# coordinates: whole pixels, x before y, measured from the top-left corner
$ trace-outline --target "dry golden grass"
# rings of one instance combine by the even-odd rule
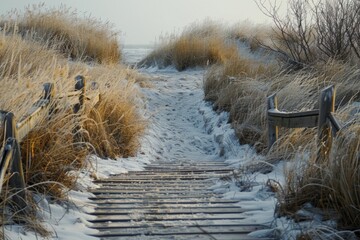
[[[340,228],[354,230],[359,227],[360,192],[358,188],[360,183],[359,166],[359,121],[355,122],[348,128],[342,130],[334,140],[333,147],[329,159],[325,159],[320,162],[315,163],[317,152],[317,129],[280,129],[280,138],[271,149],[267,149],[267,142],[266,97],[273,93],[277,93],[278,98],[279,110],[286,111],[304,111],[318,108],[318,100],[321,89],[332,84],[336,84],[337,94],[336,98],[337,112],[337,118],[344,122],[348,121],[351,116],[351,102],[360,101],[360,72],[358,67],[347,63],[332,61],[315,65],[311,68],[296,72],[281,72],[281,68],[263,65],[239,58],[213,66],[206,72],[204,84],[205,99],[213,102],[214,109],[230,111],[230,120],[241,143],[248,143],[252,145],[260,152],[267,154],[268,159],[296,159],[294,167],[287,172],[285,190],[279,197],[280,206],[278,211],[282,215],[293,215],[306,203],[311,203],[315,206],[324,209],[327,218],[338,218]]]
[[[26,173],[27,185],[33,185],[40,182],[49,182],[49,184],[38,185],[35,189],[39,192],[46,193],[56,197],[65,197],[64,187],[72,189],[77,180],[75,175],[68,173],[71,171],[87,167],[86,157],[91,153],[106,158],[115,158],[120,156],[127,157],[135,154],[139,146],[139,138],[143,131],[145,124],[138,112],[136,105],[136,90],[133,83],[121,78],[121,76],[126,76],[125,71],[122,75],[118,75],[121,69],[113,69],[100,67],[96,67],[92,70],[104,73],[100,75],[92,75],[88,72],[90,76],[103,78],[97,78],[101,89],[101,101],[94,109],[86,109],[78,114],[73,113],[70,99],[61,99],[55,106],[56,111],[51,116],[50,120],[45,119],[43,123],[31,131],[22,144],[22,154],[27,166]],[[116,82],[108,88],[104,86],[113,81]]]
[[[304,111],[318,108],[318,100],[321,89],[332,84],[336,85],[337,92],[336,99],[337,112],[335,116],[345,123],[351,118],[351,102],[360,101],[360,73],[358,65],[331,60],[325,63],[318,63],[309,68],[296,72],[282,71],[283,68],[252,61],[238,56],[223,63],[212,66],[205,75],[204,85],[205,99],[213,102],[214,109],[229,111],[232,125],[241,143],[247,143],[253,145],[259,152],[266,153],[268,159],[296,159],[292,168],[288,169],[284,191],[279,194],[279,204],[278,214],[297,217],[294,213],[302,207],[305,203],[309,203],[324,210],[325,218],[338,220],[340,229],[355,230],[359,227],[360,192],[358,188],[360,182],[359,165],[359,121],[354,122],[349,128],[342,130],[334,140],[330,158],[315,163],[317,152],[317,129],[280,129],[280,138],[271,149],[267,149],[267,140],[266,97],[273,93],[277,93],[279,110],[286,111]]]
[[[113,36],[104,25],[97,25],[91,21],[78,21],[73,25],[74,17],[65,10],[42,12],[30,11],[19,18],[26,28],[34,24],[37,33],[33,32],[25,37],[20,30],[13,33],[0,31],[0,96],[1,94],[0,109],[13,112],[18,120],[41,95],[43,82],[52,82],[55,87],[55,93],[51,115],[44,118],[29,134],[21,143],[21,150],[25,173],[26,183],[30,191],[35,191],[47,194],[57,199],[63,199],[66,195],[67,190],[74,187],[77,179],[76,170],[89,167],[86,158],[90,154],[96,154],[100,156],[114,158],[120,156],[127,157],[135,154],[139,145],[139,138],[146,125],[139,113],[140,105],[138,87],[134,84],[146,85],[146,80],[136,72],[121,65],[109,64],[99,64],[92,62],[91,66],[81,61],[68,61],[68,55],[77,50],[82,51],[81,55],[74,55],[74,59],[81,60],[93,60],[100,63],[118,63],[118,58],[113,56],[114,50],[106,52],[102,47],[110,44],[111,38],[106,41],[99,37],[104,30],[104,37]],[[88,81],[95,81],[99,83],[101,94],[101,102],[92,109],[86,107],[75,115],[73,112],[73,104],[77,102],[76,97],[67,97],[59,98],[59,96],[74,89],[74,78],[78,75],[84,75]],[[58,48],[65,46],[62,39],[56,37],[45,40],[45,35],[53,31],[70,36],[70,33],[82,32],[79,27],[89,34],[78,39],[70,37],[73,42],[81,45],[71,45],[72,50]],[[89,42],[90,49],[82,49],[84,43]],[[92,46],[93,42],[101,45]],[[42,23],[41,19],[48,19]],[[71,50],[65,54],[64,50]],[[39,39],[40,33],[44,35]]]
[[[215,109],[230,111],[230,119],[241,143],[249,143],[256,146],[260,151],[266,148],[267,135],[266,110],[266,97],[273,93],[277,93],[279,104],[279,109],[283,111],[301,111],[310,110],[318,108],[318,99],[321,89],[332,84],[336,84],[337,92],[336,105],[340,106],[344,105],[350,101],[358,101],[360,98],[359,92],[360,86],[357,80],[360,75],[357,67],[333,61],[326,64],[320,64],[313,68],[294,73],[280,72],[281,69],[271,65],[264,65],[260,62],[255,62],[237,57],[234,59],[228,59],[225,63],[212,66],[206,73],[204,84],[205,100],[213,102]],[[298,144],[292,144],[290,138],[296,139],[298,137],[292,137],[280,142],[286,142],[293,145],[294,149],[306,142],[306,138]],[[304,130],[292,130],[290,131],[280,130],[285,132],[285,136],[290,132],[292,136],[295,132],[306,135]]]
[[[86,143],[79,143],[74,140],[74,130],[79,120],[79,116],[74,115],[71,109],[67,109],[52,115],[51,119],[47,121],[45,120],[34,129],[30,133],[22,143],[21,147],[22,155],[22,159],[25,163],[26,182],[29,187],[38,183],[43,183],[50,182],[47,184],[37,185],[35,188],[37,192],[48,194],[57,198],[64,198],[64,187],[72,189],[76,181],[75,177],[67,173],[70,171],[86,167],[85,159],[89,152]]]
[[[193,24],[184,30],[180,36],[171,36],[164,38],[163,42],[158,47],[139,63],[140,66],[151,66],[155,65],[161,68],[173,65],[177,70],[182,71],[188,68],[201,67],[216,63],[222,63],[227,59],[231,58],[235,54],[237,54],[237,48],[233,41],[226,41],[226,35],[219,24],[207,21],[200,24]]]
[[[258,62],[237,54],[218,62],[209,68],[204,78],[205,100],[211,101],[215,110],[230,112],[230,121],[241,143],[253,145],[258,151],[267,155],[268,160],[281,159],[296,159],[294,167],[287,172],[285,190],[279,197],[279,214],[292,215],[306,203],[311,203],[315,206],[322,208],[329,217],[338,221],[340,228],[354,230],[359,228],[360,192],[358,188],[360,183],[359,166],[359,123],[358,119],[349,127],[340,131],[338,135],[333,141],[333,146],[329,159],[323,159],[319,162],[314,163],[317,156],[317,129],[280,129],[279,139],[271,149],[267,149],[267,119],[266,115],[267,105],[266,97],[277,92],[279,110],[296,112],[317,109],[320,92],[323,88],[333,84],[336,86],[336,117],[346,123],[351,117],[351,103],[360,101],[360,80],[359,62],[352,59],[347,62],[326,58],[326,62],[318,56],[319,51],[314,44],[310,44],[307,57],[300,51],[299,59],[306,58],[314,64],[310,66],[302,65],[300,69],[295,70],[296,64],[290,67],[281,54],[272,52],[278,59],[278,65],[259,60]],[[289,43],[289,39],[284,39],[280,32],[270,32],[267,27],[248,28],[246,24],[234,27],[227,32],[228,39],[238,39],[248,44],[250,51],[254,52],[264,45],[288,53],[285,44]],[[291,40],[292,47],[298,48],[299,42]],[[287,36],[296,40],[290,31]],[[319,58],[323,61],[313,61]],[[310,42],[316,41],[311,38]],[[324,232],[330,231],[326,228]]]
[[[101,101],[96,108],[88,113],[89,118],[84,121],[84,128],[89,132],[90,138],[89,142],[94,146],[98,154],[103,157],[111,157],[120,156],[127,157],[135,154],[139,146],[139,138],[143,131],[146,125],[138,110],[138,99],[140,96],[134,84],[137,80],[138,75],[131,75],[132,72],[124,68],[115,66],[93,68],[88,74],[92,75],[93,80],[103,79],[99,81],[101,93]]]
[[[25,112],[40,95],[42,88],[42,84],[46,82],[53,82],[59,80],[63,71],[66,71],[66,60],[53,49],[48,49],[38,43],[24,40],[17,35],[10,35],[0,34],[0,73],[2,86],[0,89],[0,94],[2,99],[0,103],[0,109],[14,112],[15,116],[22,116]],[[66,79],[61,81],[62,86],[68,79],[66,75]]]
[[[360,214],[360,191],[359,187],[360,179],[360,163],[359,159],[360,153],[360,140],[359,136],[360,132],[360,123],[357,118],[357,122],[348,128],[341,131],[333,143],[329,161],[329,167],[326,172],[326,176],[324,185],[329,187],[331,190],[328,196],[327,195],[330,207],[335,208],[341,217],[339,222],[342,227],[354,230],[358,229],[360,222],[359,216]]]
[[[320,163],[315,163],[316,159],[316,143],[314,141],[304,147],[310,148],[312,153],[310,157],[306,156],[297,159],[292,168],[287,171],[287,181],[284,194],[280,199],[280,207],[279,214],[291,215],[299,209],[304,204],[310,202],[314,206],[324,209],[324,214],[329,214],[329,218],[337,217],[338,227],[341,229],[352,230],[357,230],[360,223],[359,220],[360,194],[359,187],[360,179],[359,164],[360,142],[358,135],[360,132],[359,120],[350,126],[340,131],[333,141],[332,148],[329,159],[325,159]],[[307,151],[304,150],[302,154],[307,155]]]
[[[91,17],[80,18],[76,11],[70,9],[64,6],[60,8],[46,9],[41,5],[33,5],[22,12],[14,12],[1,18],[3,19],[0,23],[0,27],[9,33],[17,33],[21,35],[26,39],[41,42],[42,45],[54,48],[73,60],[91,61],[101,63],[119,63],[121,56],[120,49],[117,38],[117,33],[112,30],[113,27],[108,23],[104,23]]]
[[[246,42],[248,43],[251,51],[255,51],[261,48],[261,46],[266,45],[272,45],[271,38],[273,34],[273,32],[271,26],[259,24],[254,24],[249,21],[245,21],[236,24],[230,27],[227,33],[230,39],[237,39],[241,41]]]
[[[230,120],[242,144],[249,143],[255,146],[259,149],[263,149],[266,135],[264,135],[265,117],[265,110],[266,96],[271,86],[264,77],[275,76],[277,70],[274,65],[265,65],[259,62],[243,58],[240,56],[233,56],[225,61],[224,64],[218,64],[211,67],[206,74],[204,84],[205,100],[214,102],[214,108],[218,110],[230,112]]]

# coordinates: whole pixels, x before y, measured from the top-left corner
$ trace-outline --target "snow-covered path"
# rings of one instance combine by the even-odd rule
[[[91,199],[96,206],[92,223],[92,227],[100,231],[96,236],[106,239],[120,236],[129,239],[214,239],[215,234],[217,239],[258,239],[246,235],[251,232],[265,227],[249,217],[254,212],[262,212],[263,208],[254,204],[250,207],[239,205],[237,200],[230,200],[222,199],[223,194],[229,190],[230,182],[219,179],[231,179],[235,168],[226,163],[226,151],[235,158],[237,153],[247,156],[245,149],[251,152],[249,146],[240,146],[226,122],[227,114],[216,115],[208,104],[203,101],[202,81],[204,70],[192,70],[184,72],[178,72],[173,69],[160,70],[156,69],[142,71],[148,75],[153,86],[143,90],[146,109],[145,115],[149,118],[149,130],[142,142],[142,148],[138,158],[143,158],[149,162],[143,171],[130,171],[126,174],[114,175],[95,182],[100,187],[92,191],[96,196]],[[253,197],[246,196],[246,199],[251,201]],[[230,149],[238,149],[238,151],[230,151]]]
[[[145,90],[148,111],[151,115],[150,121],[153,126],[151,126],[149,143],[153,151],[151,154],[155,159],[159,159],[171,161],[175,161],[183,159],[216,159],[218,155],[217,149],[217,144],[213,136],[207,133],[204,127],[204,118],[200,111],[204,107],[203,98],[203,92],[201,87],[203,71],[191,71],[180,73],[175,70],[168,70],[160,71],[152,74],[152,78],[153,88]],[[156,137],[157,141],[151,140]]]
[[[70,199],[77,206],[73,209],[69,209],[55,203],[51,204],[45,199],[41,202],[44,206],[38,215],[43,217],[46,226],[50,231],[54,231],[53,239],[95,239],[89,235],[97,232],[87,227],[92,225],[89,221],[95,218],[87,214],[93,212],[95,207],[89,199],[95,196],[87,190],[101,187],[92,181],[95,174],[98,178],[106,178],[113,174],[119,174],[128,172],[145,170],[148,164],[168,163],[193,162],[214,162],[224,163],[230,167],[237,168],[252,161],[261,159],[249,145],[240,145],[233,131],[228,123],[228,113],[223,112],[218,114],[212,110],[211,104],[203,102],[203,92],[202,87],[204,70],[199,69],[179,72],[172,68],[160,70],[154,67],[153,69],[140,69],[141,72],[149,77],[152,87],[139,89],[143,94],[142,100],[145,107],[144,116],[150,121],[147,130],[141,141],[141,147],[137,156],[129,158],[120,158],[115,160],[103,159],[92,156],[90,160],[94,169],[90,171],[83,171],[79,173],[77,191],[70,191]],[[269,178],[277,179],[283,176],[282,168],[278,167],[270,174],[248,175],[244,177],[245,182],[254,182],[251,188],[242,191],[234,178],[227,181],[215,181],[211,188],[216,194],[220,194],[224,200],[231,200],[240,201],[235,205],[239,207],[256,210],[246,213],[246,221],[256,224],[267,225],[274,220],[273,215],[275,204],[273,194],[265,192],[263,183]],[[19,226],[11,226],[5,231],[10,239],[37,239],[36,235],[29,233],[24,234]],[[253,235],[259,237],[262,233]]]

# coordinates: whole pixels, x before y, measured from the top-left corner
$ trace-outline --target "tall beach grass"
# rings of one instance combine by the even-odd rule
[[[204,83],[205,99],[212,101],[215,109],[229,111],[231,122],[239,139],[242,144],[248,143],[252,145],[260,152],[267,155],[268,160],[281,159],[295,159],[293,167],[289,169],[286,175],[287,182],[284,187],[285,192],[280,194],[279,201],[280,206],[279,210],[280,214],[296,217],[296,213],[304,204],[309,203],[324,210],[324,214],[336,221],[339,229],[345,230],[358,231],[359,227],[358,217],[360,205],[358,201],[360,198],[358,173],[359,147],[357,129],[359,125],[358,116],[354,112],[359,111],[358,104],[360,100],[360,80],[359,62],[354,56],[352,51],[348,51],[348,56],[342,55],[340,59],[336,56],[327,55],[325,59],[323,50],[317,48],[316,44],[311,46],[314,61],[301,62],[300,54],[294,63],[284,60],[283,55],[278,53],[283,49],[287,50],[289,39],[281,39],[282,34],[276,32],[267,36],[281,38],[276,40],[276,52],[272,44],[267,49],[272,49],[274,55],[280,58],[277,66],[263,66],[253,72],[255,64],[250,62],[251,69],[245,64],[228,63],[234,70],[227,70],[227,63],[214,65],[207,71]],[[318,100],[321,89],[332,84],[336,85],[336,115],[344,124],[352,122],[347,127],[341,130],[333,140],[333,145],[329,159],[322,159],[320,163],[315,161],[317,154],[317,129],[280,129],[280,138],[271,149],[267,149],[267,140],[266,97],[273,93],[277,93],[280,111],[304,111],[318,108]],[[273,40],[262,40],[260,46],[267,42],[274,44]],[[300,42],[292,42],[293,46],[301,48]],[[334,4],[341,2],[336,0]],[[249,60],[243,59],[243,63]]]
[[[135,154],[139,146],[139,139],[146,125],[139,111],[142,107],[139,103],[140,94],[136,85],[145,83],[143,77],[135,71],[119,64],[120,56],[118,41],[106,24],[88,18],[82,19],[66,8],[57,10],[29,9],[23,13],[11,18],[3,16],[1,23],[3,28],[0,32],[0,93],[1,97],[0,109],[13,112],[17,119],[24,115],[33,103],[41,96],[42,84],[49,81],[55,85],[55,94],[51,114],[43,119],[25,138],[21,143],[21,151],[26,183],[30,193],[41,193],[53,199],[64,200],[67,195],[67,191],[76,187],[77,175],[76,170],[89,168],[88,155],[93,154],[106,158],[127,157]],[[101,101],[93,109],[85,108],[77,113],[73,113],[73,104],[77,102],[76,97],[63,97],[66,92],[73,91],[75,83],[74,78],[78,75],[83,75],[89,82],[94,81],[98,83],[101,94]],[[7,202],[6,191],[2,191],[1,203]]]
[[[221,25],[210,21],[205,21],[201,23],[195,23],[188,27],[179,35],[172,35],[161,38],[162,40],[155,49],[147,56],[143,60],[139,62],[139,66],[143,66],[147,67],[152,66],[157,66],[161,68],[170,66],[174,66],[177,70],[182,71],[189,68],[200,67],[204,67],[216,63],[221,63],[236,54],[236,47],[233,42],[226,40],[226,36]]]
[[[290,37],[297,33],[285,28],[284,32],[264,26],[258,26],[250,29],[243,24],[229,28],[212,27],[220,25],[204,23],[206,24],[187,27],[181,35],[169,38],[152,53],[142,61],[144,65],[156,64],[161,67],[172,65],[181,70],[196,66],[207,66],[204,81],[205,100],[210,101],[216,111],[229,111],[229,119],[241,144],[251,144],[260,153],[264,154],[271,163],[282,160],[296,159],[297,163],[286,175],[287,182],[283,193],[279,194],[280,213],[291,216],[307,202],[321,208],[337,221],[339,229],[357,230],[360,205],[357,200],[360,199],[360,193],[357,188],[359,184],[358,174],[359,148],[357,130],[359,124],[356,120],[347,128],[342,130],[333,141],[333,147],[329,159],[323,159],[320,165],[313,162],[317,151],[317,129],[306,128],[296,129],[280,129],[280,138],[270,150],[267,145],[267,96],[277,92],[280,111],[303,111],[317,109],[320,92],[324,87],[335,84],[337,92],[336,100],[337,116],[344,124],[354,118],[353,114],[360,99],[360,78],[359,63],[349,50],[349,56],[339,56],[326,55],[322,49],[315,49],[320,45],[313,44],[306,50],[311,50],[311,61],[302,61],[301,41],[291,41],[285,36]],[[204,52],[196,50],[207,48],[214,39],[222,41],[218,46],[229,46],[232,54],[227,54],[228,48],[218,47],[220,53],[214,62]],[[300,49],[298,58],[289,57],[293,48]],[[206,64],[202,61],[194,63],[193,59],[206,59]],[[180,54],[183,61],[176,60]],[[199,44],[197,36],[204,42]],[[255,29],[262,29],[258,33]],[[289,50],[289,43],[293,47]]]
[[[41,44],[57,50],[62,53],[65,57],[74,60],[88,61],[107,64],[112,63],[118,64],[121,59],[121,49],[118,43],[118,33],[113,30],[113,26],[109,23],[105,23],[90,16],[79,16],[76,10],[63,6],[59,8],[46,8],[41,4],[27,7],[24,11],[13,11],[6,15],[1,17],[0,26],[3,30],[2,31],[9,34],[14,33],[19,35],[26,39],[41,42]]]

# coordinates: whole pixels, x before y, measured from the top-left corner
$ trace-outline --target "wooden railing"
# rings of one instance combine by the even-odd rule
[[[8,172],[9,177],[8,183],[9,183],[11,206],[14,212],[14,216],[27,214],[29,212],[29,208],[27,200],[26,187],[24,179],[24,175],[21,158],[20,147],[20,143],[29,132],[42,120],[48,115],[50,117],[52,112],[54,96],[54,87],[52,83],[46,83],[42,86],[44,87],[42,97],[34,103],[24,116],[16,123],[14,115],[12,112],[0,111],[0,122],[2,125],[0,128],[3,132],[1,136],[3,136],[2,144],[0,148],[0,193],[1,193],[5,177]],[[88,101],[87,106],[91,108],[95,106],[100,100],[100,95],[97,83],[92,83],[91,88],[91,96],[86,96],[85,79],[84,77],[79,75],[75,79],[75,91],[66,94],[58,97],[78,97],[78,102],[73,106],[74,113],[78,113],[85,105],[85,101]]]
[[[334,137],[338,131],[342,128],[342,126],[333,114],[335,110],[335,88],[333,85],[322,90],[319,99],[319,110],[314,110],[302,112],[280,112],[278,109],[276,94],[271,95],[267,99],[267,103],[268,111],[267,109],[268,125],[268,148],[270,149],[278,139],[278,133],[279,127],[292,128],[311,128],[318,127],[318,145],[319,143],[318,160],[328,156],[331,146],[332,137]]]

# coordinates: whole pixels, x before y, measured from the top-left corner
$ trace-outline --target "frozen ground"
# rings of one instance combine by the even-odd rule
[[[145,108],[144,115],[150,122],[148,130],[142,140],[142,146],[137,156],[125,159],[109,160],[100,159],[93,156],[89,157],[90,170],[79,173],[78,190],[70,192],[69,199],[72,203],[68,205],[50,203],[44,197],[37,197],[42,210],[39,214],[47,229],[53,232],[52,239],[92,239],[88,234],[95,231],[85,227],[90,223],[86,222],[91,218],[86,212],[91,212],[93,207],[87,199],[91,194],[87,192],[88,188],[97,187],[92,182],[91,176],[95,174],[99,177],[105,177],[113,173],[120,173],[132,170],[142,170],[145,164],[156,160],[176,161],[181,159],[225,161],[239,168],[244,165],[262,160],[261,156],[256,155],[248,145],[240,145],[236,139],[233,131],[227,121],[228,117],[226,113],[217,114],[213,112],[211,106],[203,101],[203,92],[202,87],[204,70],[191,70],[180,73],[171,68],[161,70],[154,68],[141,71],[149,75],[154,87],[140,90],[145,94],[143,99]],[[226,199],[239,199],[239,205],[245,208],[253,208],[262,210],[254,211],[247,217],[255,223],[264,224],[271,224],[274,220],[273,214],[276,202],[273,193],[266,191],[264,184],[270,178],[283,182],[283,165],[274,166],[274,171],[268,174],[255,173],[232,179],[228,181],[220,181],[213,187],[214,191],[223,192]],[[9,239],[40,239],[34,233],[18,226],[10,225],[5,227],[5,237]],[[128,62],[133,62],[145,52],[138,49],[128,50],[123,51],[132,51],[124,55],[129,57]],[[243,183],[252,183],[248,186],[238,184],[239,180]],[[263,234],[260,232],[253,235]]]

